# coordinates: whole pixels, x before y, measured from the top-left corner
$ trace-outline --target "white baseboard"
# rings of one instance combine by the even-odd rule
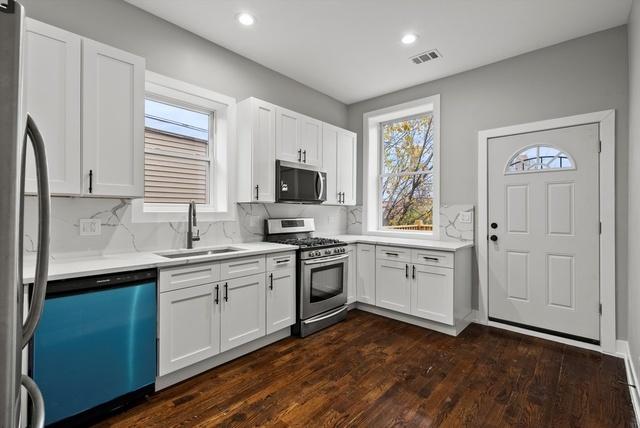
[[[638,389],[640,387],[635,366],[633,363],[633,359],[631,355],[628,342],[623,340],[617,340],[616,345],[618,353],[624,358],[627,378],[627,382],[630,386],[629,389],[636,419],[636,421],[640,421],[640,397]]]
[[[218,366],[242,356],[255,351],[263,347],[288,337],[291,336],[291,328],[288,327],[273,333],[227,351],[205,360],[157,378],[155,384],[155,392],[185,380]]]

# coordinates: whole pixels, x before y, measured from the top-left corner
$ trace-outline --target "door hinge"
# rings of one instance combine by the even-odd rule
[[[599,306],[599,314],[602,315],[602,303],[600,303]]]
[[[602,234],[602,222],[599,222],[599,234]]]
[[[602,151],[602,142],[600,139],[599,144],[599,153],[603,152]]]

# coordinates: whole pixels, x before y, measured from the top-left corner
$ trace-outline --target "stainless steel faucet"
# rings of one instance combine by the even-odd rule
[[[194,236],[193,227],[198,225],[197,224],[196,205],[194,201],[189,202],[188,216],[188,220],[187,243],[187,249],[193,249],[193,242],[200,240],[199,229]]]

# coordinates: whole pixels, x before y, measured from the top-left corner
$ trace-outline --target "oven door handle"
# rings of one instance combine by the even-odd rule
[[[304,325],[312,324],[326,319],[334,316],[348,309],[347,305],[344,306],[338,310],[318,318],[314,318],[307,320],[303,321]]]
[[[304,264],[307,265],[312,265],[330,262],[336,261],[348,258],[350,256],[347,254],[336,257],[321,259],[310,261],[305,261]]]

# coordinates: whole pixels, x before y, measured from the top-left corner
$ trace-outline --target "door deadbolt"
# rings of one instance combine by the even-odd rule
[[[497,229],[498,226],[497,223],[493,222],[494,223],[491,223],[490,227],[493,229]]]

